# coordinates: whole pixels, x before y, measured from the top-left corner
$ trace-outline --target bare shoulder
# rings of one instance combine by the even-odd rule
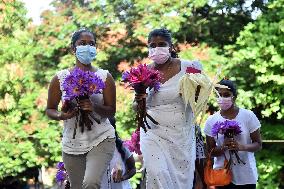
[[[55,74],[51,80],[50,85],[53,84],[53,85],[57,85],[58,84],[59,86],[59,79],[57,73],[56,76]]]
[[[55,94],[60,93],[61,93],[60,87],[60,83],[59,79],[57,75],[55,75],[51,80],[49,86],[49,93]]]
[[[107,80],[113,80],[114,82],[114,79],[112,75],[110,74],[112,73],[107,72]]]
[[[105,82],[107,86],[115,87],[115,81],[112,75],[108,72],[107,71],[107,76]]]

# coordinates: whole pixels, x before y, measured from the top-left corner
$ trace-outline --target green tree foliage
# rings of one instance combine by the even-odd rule
[[[284,78],[283,74],[284,68],[284,60],[283,56],[284,48],[284,17],[283,0],[278,0],[268,5],[268,9],[254,22],[247,25],[241,33],[235,44],[227,47],[226,49],[228,54],[228,76],[234,78],[238,84],[240,89],[240,96],[242,96],[242,103],[251,109],[253,108],[260,112],[262,116],[268,117],[274,119],[283,120],[284,112]]]
[[[32,38],[31,32],[32,28],[27,27],[29,22],[25,17],[26,11],[23,7],[23,3],[16,1],[1,1],[0,5],[1,9],[1,19],[3,19],[0,24],[1,31],[0,44],[0,68],[1,72],[0,79],[0,146],[0,180],[6,176],[14,176],[22,172],[28,168],[43,165],[47,165],[52,162],[59,160],[60,150],[59,142],[60,140],[60,132],[56,124],[47,124],[49,122],[43,113],[46,105],[46,91],[38,82],[35,77],[36,73],[34,67],[35,63],[34,56],[34,52],[35,44]]]
[[[177,38],[183,39],[188,42],[199,43],[199,42],[208,44],[211,47],[218,47],[222,49],[225,45],[234,43],[240,32],[243,28],[246,25],[250,22],[253,21],[252,16],[256,10],[261,10],[265,9],[265,3],[260,0],[251,1],[249,5],[247,1],[239,0],[228,0],[226,1],[215,0],[211,1],[201,1],[202,3],[197,6],[193,7],[192,13],[185,15],[187,22],[183,24],[179,31],[174,35],[177,35]]]
[[[261,152],[258,153],[256,157],[257,164],[259,177],[259,181],[257,187],[257,188],[262,189],[282,189],[284,186],[284,179],[283,181],[284,175],[283,176],[284,166],[284,159],[283,155],[284,151],[283,144],[279,143],[278,144],[274,144],[268,143],[269,144],[264,144],[264,147]]]
[[[0,6],[0,20],[1,24],[0,29],[0,33],[3,34],[10,36],[12,36],[14,31],[20,29],[25,29],[28,23],[28,21],[25,16],[26,12],[27,12],[26,9],[23,8],[23,3],[19,2],[20,1],[8,0],[2,0]]]
[[[52,66],[61,68],[68,65],[72,60],[70,56],[70,41],[71,33],[84,26],[96,32],[99,51],[96,63],[100,66],[109,69],[115,76],[117,73],[116,67],[121,61],[126,61],[131,64],[139,62],[147,56],[147,35],[152,29],[164,27],[172,31],[175,43],[206,43],[212,46],[222,47],[227,44],[233,43],[241,30],[248,22],[252,21],[251,16],[254,9],[263,5],[260,0],[254,2],[250,9],[245,7],[245,1],[214,1],[209,4],[209,1],[204,0],[200,1],[183,1],[173,0],[153,1],[153,3],[144,0],[134,1],[115,0],[109,1],[70,1],[56,0],[53,4],[56,11],[46,11],[42,16],[43,20],[43,24],[37,28],[35,37],[39,47],[39,68]],[[54,48],[45,48],[50,46]],[[57,64],[62,62],[62,65]]]

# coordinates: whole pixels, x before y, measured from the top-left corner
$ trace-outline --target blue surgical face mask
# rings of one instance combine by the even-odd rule
[[[79,61],[83,64],[87,65],[89,64],[95,59],[96,55],[96,48],[94,46],[86,45],[81,45],[76,47],[76,56]]]

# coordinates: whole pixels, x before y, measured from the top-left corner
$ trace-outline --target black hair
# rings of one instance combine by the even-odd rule
[[[152,37],[156,37],[158,36],[162,37],[170,44],[172,48],[171,55],[172,58],[178,58],[178,54],[172,42],[172,39],[170,31],[164,28],[160,28],[162,29],[155,29],[150,32],[148,36],[148,43],[149,43]]]
[[[95,33],[86,28],[82,28],[78,30],[73,33],[71,39],[71,47],[74,48],[75,46],[76,41],[80,38],[81,34],[85,32],[92,34],[95,40],[96,43],[96,37]]]
[[[222,80],[218,82],[218,84],[226,86],[230,89],[227,90],[230,90],[233,94],[234,97],[237,97],[237,88],[235,84],[232,80],[226,79],[222,79]]]
[[[122,160],[125,160],[125,151],[123,150],[124,146],[123,148],[123,142],[120,138],[116,130],[116,121],[115,117],[111,117],[110,119],[109,117],[109,120],[112,126],[114,127],[115,131],[115,139],[116,147],[121,156]]]

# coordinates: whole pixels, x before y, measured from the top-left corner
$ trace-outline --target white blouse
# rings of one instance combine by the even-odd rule
[[[186,72],[187,67],[193,67],[198,69],[202,69],[201,64],[196,61],[181,60],[181,68],[180,72],[162,84],[159,91],[148,90],[147,105],[147,111],[159,124],[157,125],[153,123],[148,118],[147,120],[151,128],[145,133],[143,129],[141,129],[141,149],[146,170],[146,187],[153,189],[192,189],[194,176],[196,153],[195,128],[191,121],[193,114],[190,106],[186,108],[179,92],[179,81]]]
[[[238,153],[241,160],[245,162],[245,164],[239,164],[233,155],[233,161],[237,163],[232,165],[232,176],[233,174],[232,183],[237,185],[256,184],[258,177],[256,163],[254,153],[245,151],[239,151]],[[252,141],[249,135],[261,127],[260,123],[256,116],[252,111],[240,108],[237,116],[233,120],[237,121],[240,126],[242,131],[240,135],[236,136],[235,139],[241,144],[250,144]],[[214,124],[218,121],[225,121],[225,118],[221,117],[220,110],[207,119],[204,130],[205,134],[212,137],[212,128]],[[222,168],[224,164],[224,156],[219,156],[214,158],[214,163],[213,168],[215,169]],[[218,139],[216,136],[214,137],[217,146],[221,146],[224,141],[224,135],[218,134]],[[225,154],[228,159],[229,157],[229,152],[226,150]]]
[[[107,138],[115,138],[115,134],[114,129],[107,118],[103,118],[95,112],[92,114],[102,122],[99,124],[91,118],[93,122],[92,128],[93,129],[89,131],[86,127],[83,133],[81,132],[80,127],[77,127],[75,139],[73,139],[73,130],[74,132],[76,118],[74,117],[70,119],[64,121],[64,125],[62,143],[63,152],[70,154],[82,154],[86,153],[91,150],[95,146],[96,146],[100,143]],[[64,97],[66,93],[63,89],[63,82],[66,77],[70,74],[69,70],[65,69],[58,72],[57,74],[60,84],[60,89],[62,93],[62,102],[64,102]],[[94,94],[89,97],[91,101],[101,105],[104,103],[103,94],[99,93],[100,94]],[[108,71],[106,70],[100,69],[95,73],[105,82],[107,77]]]
[[[123,146],[122,148],[123,152],[124,150],[125,156],[123,160],[121,156],[116,147],[115,149],[113,157],[102,179],[101,188],[99,189],[132,189],[129,180],[125,180],[118,183],[116,183],[113,181],[111,173],[114,168],[119,165],[121,166],[122,170],[122,174],[123,176],[126,172],[126,162],[132,155],[132,154],[127,148]]]

